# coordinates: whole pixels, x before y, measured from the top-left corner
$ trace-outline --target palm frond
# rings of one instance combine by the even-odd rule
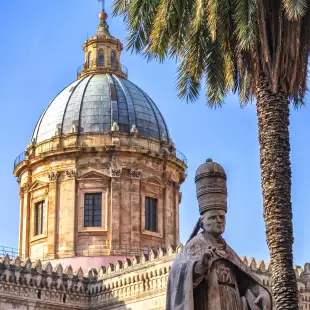
[[[206,79],[205,92],[207,101],[207,105],[211,107],[219,107],[223,105],[225,96],[226,96],[228,90],[226,86],[225,80],[224,65],[223,67],[224,61],[223,56],[221,52],[221,49],[217,41],[213,41],[210,48],[204,63],[205,67],[206,75]]]
[[[257,38],[258,33],[257,20],[257,0],[234,0],[234,12],[236,29],[236,33],[238,40],[238,45],[241,50],[249,51],[255,46]]]
[[[161,0],[155,17],[153,27],[150,38],[151,51],[158,56],[159,60],[163,60],[169,52],[171,57],[175,57],[181,50],[186,36],[187,36],[188,25],[190,21],[191,11],[193,4],[193,0]]]
[[[115,16],[119,15],[124,17],[125,18],[126,18],[130,5],[132,1],[133,0],[115,0],[114,3],[112,11],[112,15]]]
[[[201,80],[205,70],[204,63],[211,46],[210,32],[208,27],[203,18],[206,16],[206,4],[205,0],[197,0],[194,7],[195,15],[191,22],[182,51],[180,51],[182,58],[178,68],[177,89],[180,98],[184,98],[188,101],[192,101],[196,100],[199,94]]]
[[[219,2],[221,1],[215,0],[208,0],[207,2],[206,0],[207,14],[207,18],[210,34],[213,41],[216,39],[217,30],[218,20],[218,14]],[[206,1],[202,1],[200,2],[204,2]]]
[[[130,4],[126,6],[122,5],[121,1],[117,0],[114,9],[115,12],[122,12],[123,16],[125,20],[129,35],[127,39],[127,49],[135,50],[142,53],[149,49],[149,45],[151,30],[152,32],[153,22],[156,14],[158,3],[160,1],[146,0],[130,0]]]
[[[188,59],[184,57],[178,66],[177,80],[177,84],[176,88],[178,93],[178,97],[187,101],[185,102],[192,102],[196,100],[198,98],[201,86],[201,83],[199,78],[193,76],[190,72],[188,62],[187,64]]]
[[[308,1],[306,0],[283,0],[283,5],[287,18],[290,20],[298,21],[299,20],[306,14],[308,7]]]
[[[224,53],[231,53],[234,48],[234,46],[236,43],[234,31],[232,26],[233,24],[233,4],[231,0],[220,0],[219,3],[217,13],[218,17],[216,30],[217,30],[216,38],[219,40],[222,49]]]
[[[206,80],[206,95],[209,105],[214,106],[221,105],[227,92],[232,91],[238,91],[242,105],[251,101],[256,94],[256,84],[261,74],[267,77],[272,91],[276,92],[280,90],[290,96],[292,104],[302,104],[306,89],[308,56],[310,52],[310,13],[308,5],[309,0],[201,0],[114,0],[113,14],[119,15],[124,18],[129,34],[126,47],[147,57],[162,61],[167,57],[178,59],[177,89],[180,97],[190,101],[196,100],[201,90],[202,79]]]
[[[224,70],[223,70],[225,82],[225,87],[230,91],[234,91],[236,87],[236,74],[235,70],[234,61],[232,54],[228,53],[225,53],[224,55],[224,59],[223,66]]]

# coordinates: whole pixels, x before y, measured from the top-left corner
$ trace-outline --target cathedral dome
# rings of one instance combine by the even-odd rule
[[[96,35],[86,40],[83,45],[85,56],[84,62],[77,72],[77,80],[66,87],[51,101],[40,118],[33,133],[31,143],[23,153],[16,158],[14,165],[14,173],[20,185],[21,212],[19,253],[34,260],[51,261],[86,270],[145,253],[152,247],[163,246],[176,246],[179,242],[179,206],[181,197],[180,186],[186,178],[186,157],[176,149],[170,138],[166,124],[158,108],[149,96],[140,88],[128,80],[128,71],[121,63],[122,43],[110,34],[106,20],[108,15],[102,10]]]
[[[52,138],[56,136],[65,135],[72,133],[97,133],[108,132],[112,130],[118,130],[125,133],[136,132],[143,136],[165,141],[169,141],[169,134],[165,121],[158,108],[149,96],[136,85],[124,78],[112,73],[95,73],[82,77],[68,86],[58,94],[45,110],[35,128],[32,139],[33,142],[38,143]]]

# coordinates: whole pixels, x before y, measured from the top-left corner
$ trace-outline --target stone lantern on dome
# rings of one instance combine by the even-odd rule
[[[39,258],[44,261],[60,261],[65,265],[70,262],[73,268],[79,266],[97,268],[112,261],[148,252],[153,247],[175,245],[179,244],[179,206],[181,198],[180,185],[185,180],[186,158],[175,147],[170,137],[167,125],[157,106],[145,92],[127,79],[127,71],[120,64],[121,42],[110,34],[106,22],[107,14],[103,11],[100,15],[100,21],[96,35],[84,43],[85,62],[78,74],[78,79],[68,86],[53,99],[40,117],[27,150],[15,161],[14,172],[20,184],[20,198],[21,202],[20,217],[19,251],[23,257],[31,257],[32,261]]]
[[[111,73],[115,74],[120,77],[126,79],[128,76],[128,72],[126,67],[120,63],[120,57],[123,46],[121,42],[117,39],[112,36],[109,31],[109,27],[106,22],[107,18],[107,15],[105,11],[102,11],[99,15],[100,22],[98,26],[98,30],[95,36],[92,37],[84,42],[83,49],[85,53],[85,61],[83,65],[78,69],[78,78],[81,78],[92,73]]]

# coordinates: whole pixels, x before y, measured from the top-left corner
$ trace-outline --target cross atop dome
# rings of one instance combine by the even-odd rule
[[[105,12],[105,0],[99,0],[97,1],[102,3],[102,12]]]
[[[101,22],[105,22],[108,16],[105,10],[105,0],[99,0],[97,1],[102,3],[102,10],[100,14],[99,15],[99,16]]]

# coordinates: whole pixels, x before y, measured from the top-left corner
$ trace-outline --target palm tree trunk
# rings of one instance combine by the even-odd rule
[[[293,256],[292,252],[293,238],[291,194],[291,175],[290,152],[289,129],[289,104],[287,95],[281,91],[273,93],[266,78],[262,76],[257,85],[257,109],[259,133],[261,177],[263,196],[264,216],[266,228],[267,241],[270,253],[272,273],[272,287],[275,304],[277,310],[299,309],[298,304],[298,294],[296,276],[293,267]]]

